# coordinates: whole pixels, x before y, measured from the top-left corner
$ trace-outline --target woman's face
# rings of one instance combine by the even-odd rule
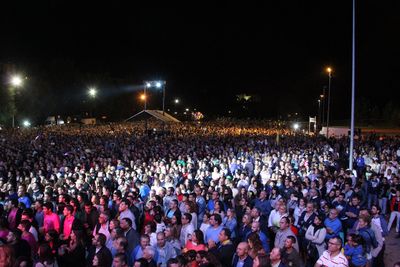
[[[300,199],[299,204],[301,205],[299,206],[304,206],[305,204],[305,203],[304,199]]]
[[[195,233],[194,232],[191,236],[192,242],[197,243],[198,241],[198,240]]]
[[[171,219],[171,223],[174,224],[178,223],[177,222],[176,216],[173,216]]]
[[[315,217],[314,222],[314,224],[319,225],[321,224],[321,222],[319,218],[317,217]]]
[[[164,231],[165,236],[166,238],[171,237],[171,229],[170,228],[166,228]]]

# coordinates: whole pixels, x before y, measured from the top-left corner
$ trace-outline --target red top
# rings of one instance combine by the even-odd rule
[[[393,197],[391,201],[390,207],[391,211],[400,211],[400,199],[398,200],[397,201],[397,197]],[[397,205],[397,207],[394,206]]]
[[[195,250],[196,252],[199,251],[205,251],[206,249],[206,248],[205,244],[196,244],[189,240],[188,240],[185,247],[185,250],[189,251],[190,250]]]

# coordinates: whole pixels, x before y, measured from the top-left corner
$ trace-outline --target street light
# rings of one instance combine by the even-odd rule
[[[13,129],[15,126],[15,122],[16,108],[15,99],[16,91],[15,93],[16,88],[21,87],[23,84],[23,79],[18,75],[13,75],[10,80],[10,85],[11,85],[10,89],[11,103],[12,121],[12,125]]]
[[[143,102],[144,100],[144,110],[146,110],[146,106],[147,102],[146,104],[147,100],[146,102],[147,97],[145,93],[144,93],[140,95],[140,98]]]
[[[177,97],[174,101],[175,104],[179,104],[180,101]]]
[[[162,100],[162,108],[163,116],[165,113],[165,89],[166,81],[147,81],[145,82],[144,91],[145,96],[146,94],[146,90],[151,88],[155,88],[159,89],[162,88],[163,92],[162,90],[163,95]],[[148,101],[145,101],[145,105],[146,107],[146,102]]]
[[[96,88],[92,88],[94,87],[90,88],[89,89],[88,93],[91,98],[95,98],[97,94],[97,92]]]
[[[332,68],[330,67],[329,66],[326,70],[328,74],[329,79],[328,86],[328,98],[327,115],[327,138],[329,138],[329,127],[330,111],[330,94],[331,84],[332,72]]]
[[[298,123],[294,123],[293,126],[293,128],[295,131],[299,129],[299,127],[300,127]]]
[[[31,124],[29,120],[24,120],[23,122],[23,126],[27,128],[31,126]]]
[[[11,81],[10,81],[12,86],[14,87],[18,87],[22,86],[23,81],[21,77],[17,75],[16,75],[12,77],[11,76]]]

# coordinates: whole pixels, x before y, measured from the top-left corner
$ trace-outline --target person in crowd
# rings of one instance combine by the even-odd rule
[[[194,230],[194,231],[191,236],[191,239],[187,240],[186,244],[183,250],[183,252],[186,252],[190,250],[199,251],[206,250],[206,245],[205,245],[203,232],[200,230]]]
[[[339,211],[335,208],[330,209],[330,210],[328,218],[325,219],[324,224],[326,228],[326,240],[328,240],[333,237],[338,236],[339,234],[342,230],[342,223],[338,217],[339,213]]]
[[[132,223],[131,219],[126,217],[126,218],[121,219],[120,224],[120,226],[124,233],[124,235],[126,238],[128,242],[128,246],[127,251],[128,255],[130,255],[135,247],[139,244],[139,236],[137,232],[132,228]]]
[[[249,256],[248,251],[249,251],[249,247],[248,243],[244,242],[240,242],[237,246],[235,255],[234,256],[232,264],[233,267],[252,267],[253,265],[253,259]]]
[[[297,238],[295,238],[295,235],[291,230],[289,226],[289,221],[288,217],[283,217],[280,221],[280,228],[276,234],[274,245],[275,248],[279,248],[280,249],[284,248],[285,244],[285,242],[288,236],[293,236],[296,240],[296,242],[294,244],[294,248],[298,251],[299,251],[299,247],[297,243]]]
[[[105,235],[100,233],[97,233],[92,239],[92,246],[89,248],[87,257],[86,258],[87,264],[88,266],[93,265],[94,259],[96,256],[97,258],[97,265],[99,265],[99,262],[105,266],[111,266],[112,262],[112,255],[110,251],[106,246],[106,243],[107,239]]]
[[[85,256],[85,249],[84,244],[83,235],[82,231],[75,230],[71,231],[71,232],[68,244],[64,244],[59,247],[58,252],[58,263],[60,267],[76,266],[77,267],[84,267],[86,263]]]
[[[231,241],[230,239],[231,237],[231,233],[229,229],[227,228],[223,228],[219,233],[218,239],[219,243],[215,243],[213,239],[209,239],[208,246],[209,250],[216,256],[224,267],[230,267],[232,263],[232,259],[235,252],[235,247]]]
[[[299,253],[294,247],[293,245],[297,242],[295,237],[293,236],[288,236],[285,242],[285,245],[283,249],[281,249],[281,256],[283,264],[287,266],[291,266],[302,267],[303,263]]]
[[[318,215],[314,217],[314,221],[313,224],[311,224],[307,230],[305,237],[306,242],[307,246],[307,256],[308,262],[315,262],[322,254],[326,249],[325,239],[326,237],[326,229],[322,221],[322,215]]]
[[[157,244],[155,247],[158,257],[156,262],[157,266],[166,267],[167,265],[167,260],[171,258],[175,258],[177,255],[175,250],[172,245],[168,242],[167,243],[165,235],[163,232],[159,232],[158,234],[157,232]]]
[[[315,267],[329,266],[346,267],[348,266],[348,261],[344,254],[341,252],[342,248],[342,240],[338,237],[333,237],[329,239],[328,244],[328,249],[324,251],[322,255],[320,256],[315,265]]]

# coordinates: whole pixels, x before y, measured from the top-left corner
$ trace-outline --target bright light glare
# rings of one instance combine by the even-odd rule
[[[333,72],[332,71],[332,70],[329,66],[327,69],[328,74],[329,73]]]
[[[97,90],[94,88],[90,88],[89,91],[89,95],[94,98],[94,96],[95,98],[97,94]]]
[[[175,99],[174,101],[177,105],[180,101],[179,99]]]
[[[11,84],[14,86],[18,87],[22,85],[22,81],[23,82],[21,77],[19,76],[13,76],[11,79]]]
[[[161,88],[161,84],[162,86],[161,82],[156,82],[155,85],[157,88]]]
[[[184,109],[187,111],[189,111],[189,108]]]
[[[150,88],[151,87],[151,83],[149,82],[147,82],[146,85],[147,88]]]
[[[145,100],[146,99],[146,95],[144,94],[143,93],[140,97],[141,100]]]
[[[31,125],[30,121],[26,120],[23,121],[23,126],[26,127],[30,127]]]
[[[300,124],[297,123],[293,124],[294,131],[295,130],[299,129],[299,125]]]

